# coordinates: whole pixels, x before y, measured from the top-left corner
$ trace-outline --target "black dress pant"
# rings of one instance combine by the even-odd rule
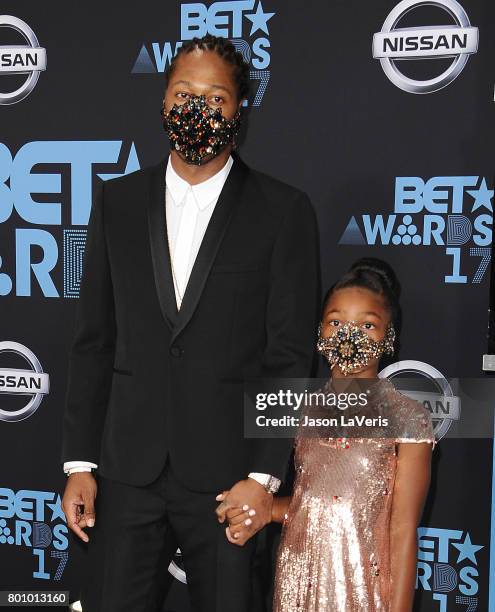
[[[175,478],[169,463],[154,482],[141,488],[108,479],[96,473],[98,488],[95,506],[96,520],[95,527],[88,529],[89,539],[81,596],[83,612],[158,612],[162,610],[168,584],[167,569],[178,545],[181,550],[192,610],[196,612],[262,612],[263,608],[257,586],[256,553],[257,534],[242,547],[230,543],[225,536],[225,525],[218,522],[214,511],[218,503],[215,499],[216,493],[199,493],[187,489]]]

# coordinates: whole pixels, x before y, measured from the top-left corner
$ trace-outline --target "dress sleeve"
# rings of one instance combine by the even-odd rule
[[[403,406],[401,410],[401,423],[396,441],[399,443],[432,443],[432,451],[435,447],[436,443],[431,416],[428,410],[420,403],[400,393]]]

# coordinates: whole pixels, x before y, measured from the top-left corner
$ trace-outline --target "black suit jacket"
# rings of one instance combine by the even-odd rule
[[[157,165],[103,183],[93,202],[88,227],[74,337],[69,358],[69,372],[63,426],[62,461],[81,460],[97,462],[101,475],[134,485],[149,484],[160,474],[168,454],[176,474],[186,487],[199,491],[219,491],[246,477],[250,470],[284,477],[291,448],[291,441],[246,439],[243,434],[243,379],[261,377],[306,377],[314,364],[316,333],[320,303],[319,245],[316,218],[307,194],[250,168],[234,153],[234,162],[211,217],[187,285],[180,311],[176,306],[167,240],[165,205],[165,173],[168,156]]]

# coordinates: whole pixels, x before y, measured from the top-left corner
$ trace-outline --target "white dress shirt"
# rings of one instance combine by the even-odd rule
[[[177,308],[180,308],[184,291],[180,286],[175,271],[181,268],[186,269],[186,283],[189,277],[207,227],[219,196],[233,163],[233,159],[231,155],[222,169],[210,178],[195,185],[191,185],[177,174],[173,167],[169,157],[166,174],[166,214],[169,244],[169,248],[171,255]],[[181,245],[176,243],[179,232],[183,233],[181,222],[187,197],[196,203],[195,227],[192,238],[192,244],[186,246],[186,250],[180,250]]]
[[[175,296],[178,310],[180,308],[189,277],[213,211],[233,163],[233,159],[230,155],[225,165],[215,175],[200,183],[192,185],[179,176],[172,166],[171,156],[169,156],[166,171],[166,187],[165,202],[169,247],[172,263]],[[70,461],[64,463],[63,468],[67,475],[76,472],[89,471],[93,468],[97,469],[97,464],[85,461]],[[186,205],[190,206],[186,212],[186,223],[194,225],[194,228],[181,226]],[[188,241],[186,246],[177,243],[177,236],[181,236]],[[265,476],[252,473],[253,477],[258,480]]]

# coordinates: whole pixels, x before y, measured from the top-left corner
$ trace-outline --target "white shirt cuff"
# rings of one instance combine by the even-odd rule
[[[268,474],[253,472],[248,473],[248,477],[253,479],[265,486],[271,478],[276,491],[281,486],[281,480]]]
[[[87,471],[91,471],[91,468],[98,468],[97,464],[91,462],[85,461],[70,461],[68,462],[64,462],[63,467],[64,472],[70,475],[71,473]]]

